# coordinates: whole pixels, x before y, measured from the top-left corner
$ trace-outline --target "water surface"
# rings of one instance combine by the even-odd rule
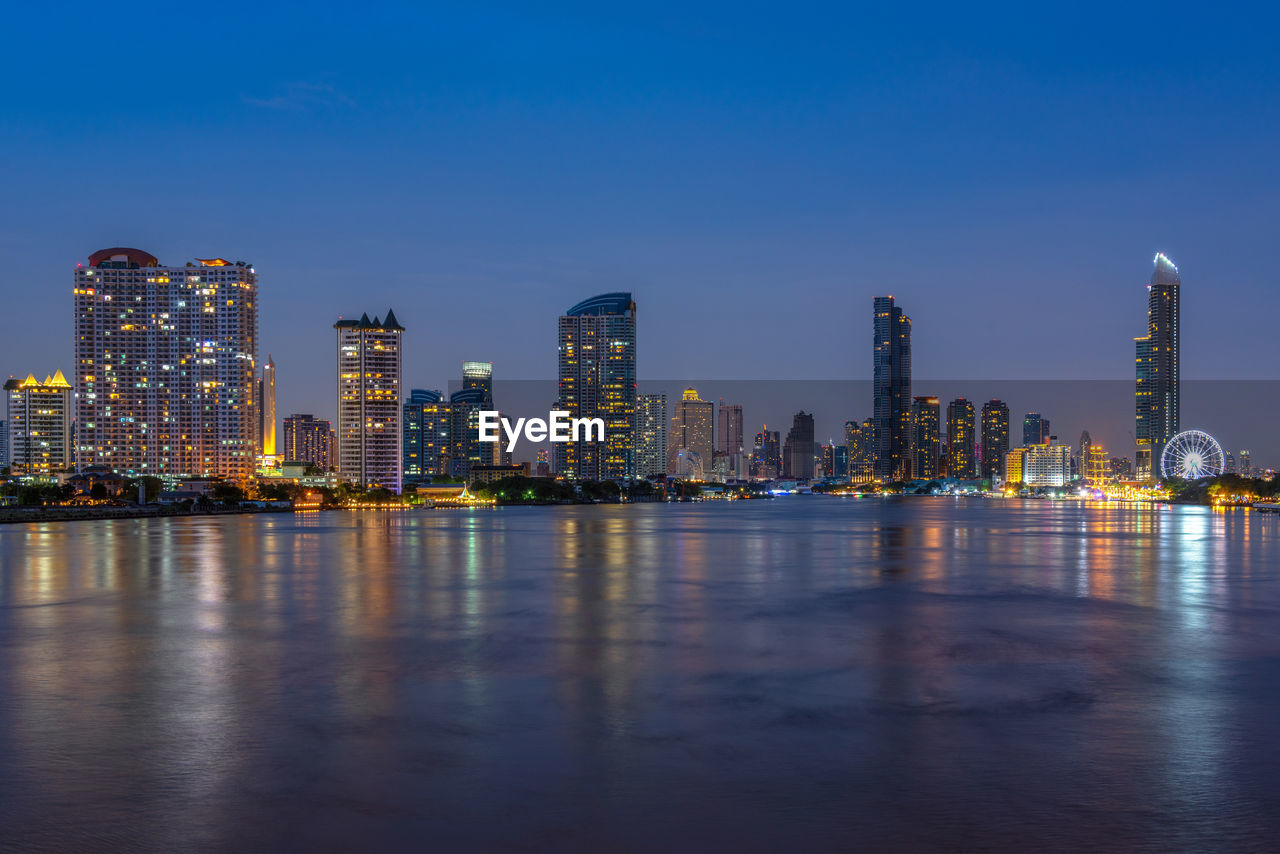
[[[1280,517],[1167,508],[916,498],[873,500],[797,497],[777,501],[390,513],[335,513],[36,524],[0,527],[0,849],[260,850],[302,846],[333,850],[391,847],[446,850],[933,850],[948,847],[1031,850],[1268,850],[1280,834]]]

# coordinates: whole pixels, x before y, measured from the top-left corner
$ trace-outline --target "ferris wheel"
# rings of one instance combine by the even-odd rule
[[[1175,435],[1165,447],[1161,457],[1161,471],[1165,478],[1178,478],[1190,480],[1221,475],[1225,467],[1225,454],[1219,443],[1210,434],[1197,430],[1188,430]]]

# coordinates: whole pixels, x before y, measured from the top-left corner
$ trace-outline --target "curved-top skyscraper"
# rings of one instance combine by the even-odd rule
[[[557,409],[569,412],[572,418],[602,418],[605,425],[605,441],[560,443],[556,445],[557,473],[572,480],[623,480],[635,477],[636,378],[636,305],[630,292],[613,292],[599,295],[578,303],[558,318],[558,382]]]
[[[1138,480],[1151,480],[1158,477],[1161,454],[1168,441],[1180,431],[1179,374],[1179,332],[1180,276],[1177,266],[1161,252],[1154,258],[1154,268],[1148,286],[1148,335],[1136,339],[1136,466]]]

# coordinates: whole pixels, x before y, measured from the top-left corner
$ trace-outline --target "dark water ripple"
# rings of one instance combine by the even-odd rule
[[[719,850],[1274,851],[1280,826],[1280,520],[1245,513],[941,499],[862,501],[814,497],[732,504],[514,509],[481,512],[113,521],[0,527],[0,850]]]

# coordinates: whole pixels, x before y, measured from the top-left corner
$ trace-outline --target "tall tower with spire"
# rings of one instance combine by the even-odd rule
[[[260,430],[260,454],[265,457],[273,457],[277,454],[276,429],[276,369],[272,358],[269,353],[260,377],[259,414],[261,419]]]
[[[1148,284],[1148,334],[1136,339],[1136,466],[1138,479],[1148,481],[1160,478],[1160,461],[1165,446],[1180,430],[1179,372],[1180,278],[1178,267],[1165,255],[1159,252],[1154,259],[1154,268]]]

